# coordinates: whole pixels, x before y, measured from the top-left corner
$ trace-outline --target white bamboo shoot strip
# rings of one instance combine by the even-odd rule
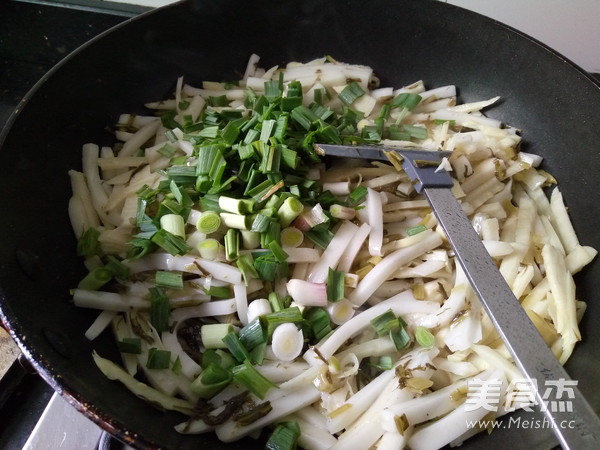
[[[397,267],[408,264],[409,262],[427,252],[442,244],[442,238],[436,233],[429,231],[423,231],[421,234],[427,233],[423,239],[413,246],[397,250],[390,254],[385,256],[382,261],[375,266],[359,283],[357,287],[349,296],[349,300],[357,306],[363,305],[382,283],[387,280]]]
[[[468,404],[464,403],[445,416],[432,423],[417,430],[410,438],[408,444],[412,450],[434,450],[443,447],[468,431],[470,423],[475,423],[489,413],[487,409],[482,407],[472,410],[467,409]],[[506,385],[506,380],[500,375],[493,376],[503,383],[501,392],[504,392]]]
[[[150,306],[150,302],[142,298],[131,296],[124,296],[116,293],[103,291],[95,291],[80,289],[73,289],[73,296],[74,304],[79,307],[121,312],[125,312],[135,309],[148,309]]]
[[[381,415],[381,412],[387,407],[394,404],[408,401],[414,397],[414,393],[407,389],[402,389],[398,384],[398,380],[395,378],[386,384],[377,397],[368,407],[366,411],[351,424],[338,438],[338,443],[330,450],[360,450],[365,448],[369,448],[378,441],[385,432]]]
[[[154,121],[146,124],[141,128],[129,139],[125,142],[122,148],[117,157],[130,156],[134,155],[142,146],[154,136],[157,130],[161,123],[159,119],[155,119]]]
[[[138,167],[149,162],[148,157],[134,156],[128,157],[106,157],[98,158],[97,162],[101,170],[111,170],[134,167]]]
[[[340,347],[350,338],[361,332],[362,329],[370,325],[370,320],[385,312],[390,309],[397,315],[402,315],[411,312],[418,312],[428,314],[434,313],[439,310],[440,306],[437,302],[420,301],[415,299],[411,291],[404,291],[356,315],[351,319],[335,329],[333,333],[323,342],[317,345],[320,353],[326,360],[335,354]],[[307,359],[310,364],[312,364],[311,360]]]
[[[578,272],[582,269],[594,259],[598,253],[598,251],[592,247],[577,245],[566,257],[565,262],[569,271],[572,275]]]
[[[337,269],[346,273],[350,271],[357,255],[364,242],[370,233],[371,227],[366,223],[362,223],[354,235],[353,238],[342,254],[339,261]]]
[[[353,395],[336,410],[329,414],[327,426],[328,430],[332,433],[336,433],[346,428],[372,405],[390,382],[395,381],[395,370],[388,370],[383,372]]]
[[[383,256],[382,250],[383,238],[383,222],[382,218],[383,214],[382,207],[382,202],[378,192],[368,186],[367,193],[366,206],[369,226],[371,227],[368,244],[369,252],[371,256]]]
[[[324,283],[327,279],[329,268],[335,269],[337,266],[345,250],[348,246],[357,232],[359,227],[350,222],[343,222],[336,232],[321,256],[320,261],[314,264],[309,270],[307,280],[314,283]]]
[[[121,382],[132,392],[139,397],[148,401],[157,403],[164,409],[177,411],[190,416],[193,415],[194,406],[191,402],[166,395],[155,389],[145,384],[140,382],[127,373],[120,367],[109,360],[101,357],[95,352],[93,354],[94,361],[98,367],[106,377],[112,380],[117,380]]]
[[[504,371],[504,374],[509,382],[515,379],[523,378],[523,376],[513,363],[505,358],[500,352],[485,345],[473,345],[471,348],[475,353],[486,361],[491,368],[497,368]]]
[[[460,184],[461,188],[465,194],[468,194],[487,181],[496,177],[496,167],[493,158],[488,158],[474,167],[472,174],[466,177],[464,181]]]
[[[83,170],[89,191],[93,206],[103,223],[118,226],[120,223],[120,217],[116,213],[108,214],[106,208],[109,198],[102,187],[102,183],[99,172],[98,163],[100,148],[94,144],[84,144],[82,148],[82,164]]]
[[[564,203],[562,194],[558,188],[556,188],[551,192],[550,203],[552,214],[551,220],[557,233],[559,236],[567,254],[571,252],[579,245],[579,241],[569,217],[567,209]]]
[[[312,385],[309,385],[287,392],[280,397],[270,400],[272,409],[269,413],[255,421],[251,424],[246,426],[241,425],[237,422],[230,420],[214,428],[219,439],[224,442],[233,442],[271,423],[276,422],[281,418],[304,407],[309,405],[317,400],[320,394],[318,390]]]

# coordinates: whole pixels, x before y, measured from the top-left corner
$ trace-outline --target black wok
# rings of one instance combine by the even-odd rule
[[[545,168],[558,177],[575,225],[583,244],[600,248],[600,234],[597,216],[600,194],[595,184],[600,162],[600,86],[574,64],[534,40],[489,19],[437,1],[380,0],[362,1],[223,0],[182,3],[155,11],[124,23],[70,55],[36,85],[11,119],[1,137],[0,176],[0,295],[1,317],[26,356],[50,385],[101,426],[138,447],[187,448],[257,448],[263,445],[249,439],[226,447],[210,435],[195,437],[177,435],[172,426],[182,421],[182,415],[157,411],[127,392],[121,384],[107,380],[95,367],[91,357],[92,348],[115,360],[118,355],[111,336],[105,334],[91,344],[83,336],[96,313],[71,306],[69,291],[84,274],[66,212],[70,192],[67,170],[80,167],[80,152],[82,143],[112,144],[112,136],[104,130],[123,112],[143,112],[142,103],[170,95],[177,76],[184,75],[190,84],[236,78],[252,52],[260,54],[262,67],[298,60],[307,60],[329,54],[342,61],[373,66],[385,85],[401,86],[423,78],[429,87],[457,84],[462,102],[502,96],[502,103],[487,114],[524,130],[525,150],[545,156]],[[600,408],[600,392],[596,387],[600,379],[600,328],[596,326],[600,311],[595,294],[600,290],[600,265],[597,261],[577,276],[578,296],[588,302],[588,311],[582,325],[583,341],[566,367],[594,407]],[[465,447],[516,448],[552,447],[550,430],[506,429],[471,439]]]

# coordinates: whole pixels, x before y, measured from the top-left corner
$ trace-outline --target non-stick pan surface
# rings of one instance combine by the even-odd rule
[[[545,156],[545,168],[558,177],[581,242],[600,249],[597,177],[600,164],[600,88],[588,75],[561,56],[528,37],[482,16],[436,1],[381,0],[363,1],[222,0],[185,2],[158,10],[127,22],[76,51],[55,68],[31,91],[2,135],[0,158],[0,301],[2,318],[26,355],[47,381],[87,415],[110,431],[140,447],[184,448],[261,448],[263,443],[248,440],[225,447],[211,435],[191,437],[178,435],[172,427],[183,419],[178,414],[159,412],[127,392],[121,384],[107,380],[95,367],[91,357],[92,348],[113,359],[118,357],[111,335],[106,334],[90,344],[83,334],[97,314],[71,305],[69,291],[84,273],[67,216],[67,204],[70,192],[67,170],[80,167],[81,145],[88,142],[109,146],[114,140],[104,128],[113,124],[121,112],[143,112],[142,103],[168,97],[178,76],[184,75],[187,82],[197,86],[201,80],[219,81],[237,78],[251,52],[261,56],[261,67],[330,55],[342,61],[373,66],[385,85],[398,87],[421,79],[430,87],[457,84],[462,102],[502,96],[503,101],[487,114],[522,129],[526,150]],[[579,297],[589,302],[582,328],[584,340],[566,366],[594,407],[600,407],[600,346],[598,293],[600,289],[600,266],[597,261],[576,277]],[[550,447],[551,431],[512,428],[480,436],[467,443],[466,448],[521,448]]]

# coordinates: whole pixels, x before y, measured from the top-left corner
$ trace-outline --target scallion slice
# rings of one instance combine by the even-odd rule
[[[250,356],[247,350],[240,340],[238,335],[235,331],[231,330],[221,339],[234,358],[239,362],[250,359]]]
[[[220,392],[232,382],[233,376],[230,371],[214,363],[210,363],[205,367],[203,371],[191,384],[190,389],[201,398],[207,399],[211,398]]]
[[[225,250],[225,256],[228,261],[233,261],[237,259],[239,255],[240,239],[239,230],[233,229],[233,228],[228,230],[224,238]]]
[[[218,213],[214,211],[206,211],[201,214],[196,223],[196,227],[200,232],[205,234],[209,234],[213,233],[217,231],[221,225],[221,219]]]
[[[407,229],[406,232],[408,236],[412,236],[427,230],[427,228],[425,225],[421,224],[414,227]]]
[[[332,330],[331,324],[330,320],[329,315],[326,310],[322,308],[315,307],[309,309],[306,313],[306,318],[308,325],[312,332],[315,338],[319,341],[329,334]]]
[[[118,348],[121,353],[140,354],[142,353],[141,342],[140,338],[124,338],[117,342]]]
[[[150,322],[158,333],[169,330],[170,304],[169,300],[162,289],[158,287],[149,288],[150,296]]]
[[[260,344],[267,342],[268,332],[268,324],[266,319],[263,315],[262,317],[257,317],[244,326],[239,332],[239,338],[246,349],[250,351]]]
[[[93,269],[79,282],[78,287],[79,289],[92,290],[97,290],[103,286],[111,280],[113,276],[112,272],[104,266],[100,267],[97,267]]]
[[[158,245],[162,248],[169,253],[173,255],[183,255],[189,252],[192,248],[179,236],[173,234],[164,229],[161,229],[152,235],[151,241]]]
[[[249,359],[245,359],[242,364],[233,367],[232,371],[234,380],[238,383],[243,386],[259,398],[263,399],[270,388],[277,388],[277,385],[273,383],[256,370],[256,369],[251,363]]]
[[[221,323],[215,324],[203,324],[200,330],[202,345],[208,349],[228,348],[223,339],[230,333],[234,333],[233,327],[231,324]]]
[[[350,105],[356,101],[357,99],[365,94],[365,92],[358,83],[354,81],[345,86],[339,94],[340,100],[347,105]]]
[[[167,350],[163,350],[159,349],[153,347],[149,349],[147,362],[145,366],[149,369],[168,369],[170,365],[171,352]]]
[[[344,298],[345,290],[345,274],[343,271],[339,271],[329,268],[328,272],[327,285],[327,297],[329,302],[338,302]]]
[[[429,348],[433,347],[435,343],[435,338],[431,332],[427,328],[423,326],[417,326],[415,329],[415,338],[418,344],[424,347]]]
[[[77,246],[77,254],[80,256],[90,256],[98,254],[100,247],[98,239],[100,233],[95,227],[90,227],[85,231],[78,241]]]
[[[173,289],[183,289],[183,280],[182,273],[178,272],[158,271],[155,274],[155,282],[157,286],[162,287]]]
[[[278,424],[266,443],[265,448],[267,450],[295,450],[298,446],[298,439],[301,433],[300,427],[296,421],[289,421]]]
[[[382,336],[390,332],[389,331],[398,326],[398,319],[391,309],[389,309],[384,313],[376,317],[371,320],[371,325],[379,336]]]

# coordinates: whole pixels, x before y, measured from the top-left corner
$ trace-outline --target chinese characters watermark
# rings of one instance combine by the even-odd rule
[[[574,389],[578,381],[565,379],[551,380],[546,380],[543,388],[539,389],[542,401],[537,400],[535,394],[538,390],[537,380],[531,380],[524,378],[516,378],[511,381],[505,389],[501,379],[492,379],[488,380],[474,379],[469,381],[465,407],[465,411],[473,411],[482,408],[490,412],[497,412],[501,410],[508,412],[521,408],[531,413],[533,405],[538,405],[541,411],[562,412],[573,412],[572,400],[575,396]]]

